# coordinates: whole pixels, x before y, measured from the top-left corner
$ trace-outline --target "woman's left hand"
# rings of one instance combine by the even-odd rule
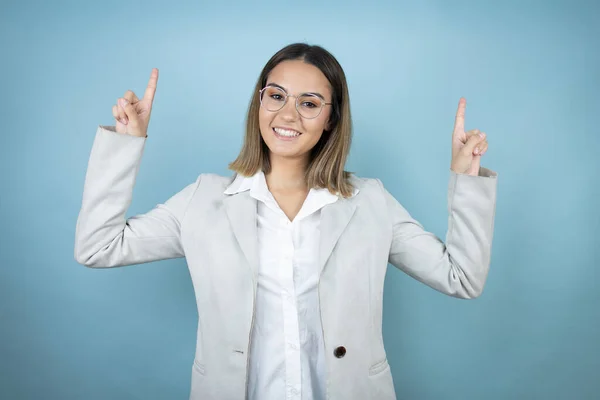
[[[451,169],[457,173],[466,174],[474,176],[478,176],[479,172],[481,156],[487,151],[488,145],[485,133],[476,129],[465,132],[464,127],[466,100],[462,97],[459,102],[452,139],[452,152]]]

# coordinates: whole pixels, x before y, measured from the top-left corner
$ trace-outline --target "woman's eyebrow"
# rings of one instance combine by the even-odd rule
[[[276,83],[273,82],[269,83],[265,86],[271,86],[276,87],[282,90],[286,93],[288,93],[287,89]],[[301,94],[315,95],[323,100],[325,100],[324,96],[321,94],[317,92],[306,92],[304,93]]]
[[[271,86],[276,87],[282,90],[287,93],[287,89],[280,85],[276,83],[272,82],[271,83],[267,83],[266,87],[267,86]]]

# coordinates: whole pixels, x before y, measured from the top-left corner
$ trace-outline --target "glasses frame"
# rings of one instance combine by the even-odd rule
[[[274,85],[267,85],[259,91],[259,99],[261,107],[270,112],[277,112],[281,110],[287,103],[288,97],[295,97],[295,106],[296,110],[301,117],[305,119],[313,119],[318,118],[321,113],[323,109],[326,105],[331,105],[334,103],[327,102],[320,96],[316,94],[312,93],[303,93],[299,95],[291,95],[287,93],[284,89],[278,86]],[[262,100],[262,92],[268,88],[274,88],[279,90],[285,94],[285,98],[282,105],[279,109],[273,111],[268,109],[263,105]],[[307,117],[303,116],[299,110],[298,98],[304,96],[309,96],[318,98],[322,101],[320,109],[318,114],[314,117]]]

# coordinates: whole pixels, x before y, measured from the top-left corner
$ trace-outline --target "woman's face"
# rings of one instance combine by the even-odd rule
[[[318,142],[324,130],[329,129],[328,122],[331,112],[331,105],[325,105],[319,115],[313,119],[308,119],[301,116],[296,109],[296,97],[288,97],[287,102],[279,111],[272,112],[261,106],[259,113],[259,122],[261,134],[270,151],[271,161],[275,157],[298,159],[304,159],[309,157],[310,151]],[[267,85],[274,84],[284,88],[288,95],[296,96],[305,93],[319,93],[327,103],[332,103],[332,95],[329,82],[322,72],[317,67],[299,60],[290,60],[279,63],[270,73],[267,79]]]

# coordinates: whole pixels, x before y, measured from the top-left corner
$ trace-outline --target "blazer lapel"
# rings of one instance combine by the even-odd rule
[[[338,240],[354,214],[356,206],[353,202],[347,199],[341,199],[336,202],[328,205],[322,208],[321,213],[320,227],[321,233],[319,249],[319,277],[322,272]]]
[[[254,276],[255,282],[257,282],[258,272],[258,243],[257,220],[257,201],[249,195],[248,191],[226,197],[223,201],[228,218],[237,241],[248,262]]]

